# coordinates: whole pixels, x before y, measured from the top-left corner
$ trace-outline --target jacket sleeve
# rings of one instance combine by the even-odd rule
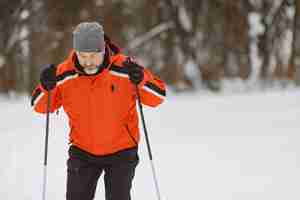
[[[147,106],[155,107],[162,103],[164,100],[166,96],[166,90],[165,83],[157,77],[152,74],[148,69],[144,69],[144,79],[139,85],[139,90],[142,104],[149,105]]]
[[[46,113],[47,111],[48,100],[48,96],[49,92],[42,88],[43,87],[39,84],[35,89],[32,94],[31,101],[31,105],[36,112],[41,113]],[[58,87],[55,87],[51,92],[51,98],[50,111],[51,113],[60,108],[61,104],[61,95]]]

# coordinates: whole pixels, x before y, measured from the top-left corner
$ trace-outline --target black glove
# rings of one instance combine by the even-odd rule
[[[128,73],[130,81],[134,84],[137,85],[141,82],[143,81],[144,77],[144,72],[143,67],[142,67],[136,63],[131,60],[132,59],[128,59],[124,62],[124,66],[128,69]]]
[[[56,69],[57,69],[55,65],[53,64],[48,64],[50,65],[46,65],[42,71],[40,77],[40,81],[42,86],[45,90],[49,91],[55,88],[56,86]]]

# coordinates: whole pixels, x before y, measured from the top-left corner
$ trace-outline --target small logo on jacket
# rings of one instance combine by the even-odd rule
[[[116,89],[115,85],[113,83],[111,86],[111,90],[113,93]]]

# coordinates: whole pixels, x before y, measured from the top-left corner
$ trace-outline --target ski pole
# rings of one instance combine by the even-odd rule
[[[141,101],[140,93],[139,92],[137,84],[136,86],[135,84],[136,88],[137,98],[139,109],[140,114],[142,122],[144,132],[146,140],[146,141],[148,152],[149,157],[151,165],[152,172],[155,185],[156,191],[156,193],[158,200],[161,200],[161,197],[159,188],[157,179],[154,165],[153,160],[151,148],[149,139],[148,134],[146,127],[146,125],[143,111],[143,107]]]
[[[43,200],[47,199],[46,198],[46,192],[47,174],[47,166],[48,150],[48,146],[49,128],[49,117],[50,113],[51,97],[51,91],[48,91],[47,109],[46,114],[46,132],[45,141],[44,158],[44,162],[43,179]]]

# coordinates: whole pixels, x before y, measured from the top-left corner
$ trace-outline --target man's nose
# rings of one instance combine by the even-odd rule
[[[86,65],[89,66],[91,65],[91,62],[90,61],[86,61]]]

